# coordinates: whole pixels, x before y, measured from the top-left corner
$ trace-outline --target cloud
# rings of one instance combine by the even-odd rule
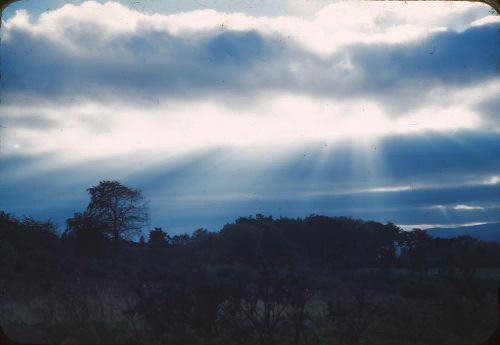
[[[169,15],[146,15],[112,2],[102,4],[88,0],[79,6],[69,5],[31,19],[26,12],[20,11],[4,24],[2,55],[3,59],[5,94],[32,91],[43,96],[67,98],[77,94],[104,101],[111,96],[125,99],[149,97],[175,97],[198,98],[219,95],[221,99],[250,98],[269,92],[283,92],[339,99],[370,98],[403,114],[407,106],[422,107],[440,90],[473,85],[485,81],[498,80],[495,60],[499,53],[496,24],[478,25],[478,6],[468,4],[458,8],[458,15],[454,18],[445,11],[440,15],[443,6],[339,3],[325,7],[311,20],[292,17],[254,17],[238,13],[227,13],[205,10]],[[420,7],[434,14],[414,15]],[[354,13],[347,21],[346,12]]]
[[[76,5],[68,4],[41,14],[36,22],[31,24],[36,34],[55,36],[59,39],[84,32],[88,35],[92,33],[87,26],[96,24],[103,34],[97,38],[106,40],[110,34],[135,32],[141,29],[155,30],[172,34],[190,33],[218,29],[223,26],[232,30],[245,31],[256,29],[264,33],[282,33],[286,36],[296,37],[303,45],[321,43],[319,39],[324,40],[326,35],[330,37],[330,43],[361,41],[365,42],[394,41],[390,34],[399,32],[399,40],[405,41],[415,36],[408,37],[410,28],[423,35],[437,29],[463,30],[471,24],[478,25],[492,22],[489,7],[483,4],[463,3],[444,4],[440,3],[375,3],[359,2],[320,4],[309,8],[319,7],[318,11],[308,18],[287,13],[278,16],[258,15],[249,15],[239,11],[223,11],[201,6],[201,10],[178,11],[169,15],[157,13],[151,14],[141,13],[137,9],[128,8],[119,2],[106,2],[86,1]],[[26,12],[18,11],[15,18],[8,18],[7,27],[18,26],[26,28],[31,25]],[[324,49],[328,44],[320,44],[318,49]],[[71,30],[63,35],[60,31],[67,31]],[[260,8],[266,8],[265,3]],[[351,37],[344,36],[351,33]],[[73,23],[66,20],[72,19]],[[32,9],[28,4],[27,8]]]
[[[134,152],[181,152],[204,147],[286,145],[293,147],[294,143],[315,142],[324,142],[332,147],[346,139],[358,139],[366,145],[377,141],[377,137],[400,135],[432,135],[432,132],[443,133],[454,131],[462,133],[477,130],[482,134],[464,134],[462,139],[471,143],[476,151],[480,151],[474,142],[488,140],[487,145],[494,145],[495,127],[491,126],[483,132],[481,118],[467,107],[464,98],[453,105],[434,105],[413,111],[406,116],[391,118],[377,102],[349,100],[337,101],[322,98],[269,92],[265,98],[259,98],[254,101],[235,104],[203,99],[187,101],[183,99],[143,99],[137,104],[111,100],[106,104],[80,98],[65,102],[36,101],[35,97],[21,105],[22,98],[13,104],[3,104],[4,126],[0,131],[3,138],[3,154],[18,155],[49,153],[57,153],[66,159],[86,159],[94,157],[106,157]],[[446,136],[438,136],[441,145],[449,145]],[[25,119],[37,118],[28,125]],[[449,102],[453,102],[457,96],[450,97]],[[379,155],[381,151],[372,153]]]
[[[325,7],[311,19],[286,16],[276,17],[259,17],[205,10],[168,15],[146,15],[112,2],[102,4],[89,1],[78,6],[68,5],[33,18],[25,11],[20,11],[4,23],[2,34],[2,117],[3,154],[33,154],[57,152],[65,157],[84,158],[116,155],[138,150],[183,151],[205,146],[271,144],[300,141],[309,141],[419,133],[434,130],[442,131],[483,130],[499,132],[495,110],[498,79],[494,59],[499,54],[496,28],[477,5],[463,4],[451,15],[439,5],[409,4],[336,3]],[[412,15],[424,9],[427,14]],[[345,21],[347,11],[354,14]]]
[[[482,119],[485,127],[498,126],[499,120],[499,114],[498,109],[500,109],[500,102],[499,97],[492,96],[490,97],[484,97],[481,101],[476,104],[476,111],[482,114]],[[497,65],[500,70],[500,58]],[[497,89],[497,95],[498,93],[498,87]]]
[[[496,176],[492,176],[485,180],[484,184],[489,184],[494,185],[499,183],[500,181],[500,175],[494,175]]]
[[[460,204],[453,207],[454,210],[459,210],[470,211],[479,210],[484,211],[485,209],[484,207],[478,206],[474,206],[462,204]]]

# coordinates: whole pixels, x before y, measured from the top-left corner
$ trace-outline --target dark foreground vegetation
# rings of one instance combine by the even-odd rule
[[[139,192],[124,187],[127,194],[106,200],[105,187],[116,193],[119,183],[105,182],[88,190],[91,200],[87,209],[68,220],[66,230],[60,235],[51,220],[42,222],[29,218],[20,219],[0,211],[0,324],[10,336],[24,342],[66,343],[213,344],[309,345],[324,344],[366,345],[375,344],[476,344],[487,337],[496,324],[496,289],[500,271],[500,244],[483,242],[467,237],[448,239],[433,239],[421,230],[406,232],[394,225],[348,218],[313,215],[303,219],[274,218],[261,215],[241,218],[214,233],[200,228],[192,234],[170,236],[160,228],[155,228],[138,242],[127,240],[127,236],[138,231],[148,216]]]

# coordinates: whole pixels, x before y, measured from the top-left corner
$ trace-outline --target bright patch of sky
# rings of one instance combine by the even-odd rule
[[[103,179],[118,179],[142,190],[151,203],[152,225],[188,232],[202,226],[215,229],[239,216],[260,213],[295,217],[316,213],[351,216],[405,224],[459,224],[497,221],[499,208],[500,124],[498,117],[500,87],[498,30],[500,21],[485,4],[462,2],[434,2],[218,1],[130,1],[112,2],[51,0],[44,3],[23,0],[5,10],[1,32],[2,80],[0,178],[0,208],[14,213],[56,218],[60,223],[85,206],[85,189]]]

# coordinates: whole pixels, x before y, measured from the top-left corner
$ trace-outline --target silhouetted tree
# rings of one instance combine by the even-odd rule
[[[333,323],[336,333],[345,345],[360,345],[363,334],[364,335],[371,323],[373,323],[381,312],[381,309],[379,305],[368,300],[366,294],[362,292],[357,292],[352,298],[348,299],[344,298],[334,303],[330,302],[328,304],[328,311],[327,316]]]
[[[96,218],[90,216],[85,212],[83,213],[75,213],[73,217],[66,220],[67,227],[63,235],[63,239],[70,241],[72,246],[78,253],[86,255],[101,256],[106,252],[108,248],[109,240],[105,233],[107,226],[107,224]]]
[[[201,228],[196,230],[195,230],[191,236],[191,244],[198,249],[213,249],[214,242],[216,238],[216,233],[210,232],[205,229]]]
[[[87,207],[86,214],[91,217],[96,219],[107,225],[106,231],[116,244],[120,239],[129,237],[140,233],[140,230],[148,220],[148,215],[147,208],[140,191],[136,189],[129,188],[116,181],[101,181],[98,185],[87,189],[91,199]]]
[[[191,239],[189,235],[187,234],[183,234],[179,235],[176,235],[172,237],[171,236],[171,241],[170,241],[173,246],[186,246],[191,243],[190,242]]]
[[[285,318],[285,312],[287,308],[288,297],[287,290],[288,277],[283,275],[279,270],[274,268],[260,272],[257,280],[248,286],[243,299],[241,300],[243,313],[253,328],[261,345],[274,345],[276,342],[276,335]]]
[[[310,316],[306,308],[307,304],[313,296],[311,289],[309,288],[304,280],[305,274],[299,276],[293,271],[290,275],[287,285],[287,294],[288,306],[285,313],[286,319],[291,323],[293,330],[293,344],[298,345],[301,337],[305,336],[304,332],[306,324],[310,318]]]
[[[414,271],[425,271],[428,267],[427,257],[430,255],[430,246],[432,239],[426,232],[425,230],[418,229],[414,229],[410,231],[401,232],[399,243],[402,251],[401,256],[401,260],[405,266]]]
[[[148,244],[149,246],[158,248],[165,247],[169,244],[170,238],[167,233],[163,231],[161,227],[155,227],[154,230],[149,231],[149,237]]]
[[[146,244],[145,239],[143,235],[141,235],[139,240],[139,244],[142,246],[144,246]]]

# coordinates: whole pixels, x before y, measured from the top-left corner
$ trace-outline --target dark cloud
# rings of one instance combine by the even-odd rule
[[[278,35],[263,35],[254,31],[245,32],[226,30],[213,31],[202,34],[178,36],[151,30],[139,30],[131,34],[117,34],[109,41],[102,41],[98,27],[73,26],[69,25],[64,34],[81,50],[76,53],[58,41],[32,35],[25,30],[11,29],[0,50],[3,61],[3,89],[6,94],[32,92],[49,97],[67,98],[71,95],[86,95],[93,99],[107,100],[110,94],[122,99],[172,96],[191,98],[219,95],[226,97],[247,97],[272,91],[301,93],[339,99],[362,97],[382,100],[387,109],[400,113],[440,100],[432,89],[437,86],[448,88],[471,86],[498,77],[498,60],[500,56],[498,24],[472,27],[462,32],[450,31],[432,34],[423,40],[398,44],[357,44],[349,46],[327,57],[317,55]],[[339,67],[348,56],[352,70]]]
[[[447,102],[446,96],[442,94],[436,94],[432,87],[441,87],[450,89],[476,85],[483,81],[498,79],[500,55],[500,37],[497,24],[469,28],[462,32],[449,31],[432,35],[426,39],[415,42],[389,46],[379,45],[371,45],[355,47],[352,52],[353,60],[362,65],[363,77],[359,84],[367,94],[372,94],[382,99],[385,106],[390,110],[402,112],[428,104]]]
[[[497,95],[482,102],[477,106],[477,110],[482,114],[482,119],[484,123],[485,127],[496,126],[500,123],[500,97]],[[500,71],[500,65],[499,68]],[[500,59],[499,62],[500,64]]]
[[[493,24],[468,28],[462,32],[448,31],[431,35],[423,40],[390,46],[376,45],[369,45],[358,47],[353,50],[354,59],[360,62],[365,72],[388,82],[389,86],[399,86],[399,79],[406,81],[428,80],[442,83],[446,85],[460,85],[474,83],[481,79],[496,77],[498,72],[497,60],[500,56],[498,24]],[[386,72],[377,74],[376,70]],[[379,83],[375,79],[375,84]]]
[[[91,98],[105,100],[109,93],[124,99],[135,93],[139,97],[151,95],[174,94],[177,98],[188,92],[190,97],[206,92],[212,93],[218,90],[230,90],[234,87],[244,87],[246,77],[255,72],[255,66],[260,61],[269,59],[277,54],[272,39],[266,39],[254,32],[235,32],[209,33],[204,37],[193,42],[186,38],[173,36],[163,32],[140,31],[132,35],[120,35],[116,37],[104,47],[99,46],[98,30],[89,32],[79,28],[78,32],[71,32],[72,39],[79,45],[90,48],[88,52],[75,53],[58,43],[46,38],[36,38],[24,31],[10,31],[11,37],[3,43],[0,51],[2,55],[3,87],[5,92],[25,92],[30,91],[53,98],[75,95],[86,95]],[[103,48],[103,53],[99,55],[98,50]]]

